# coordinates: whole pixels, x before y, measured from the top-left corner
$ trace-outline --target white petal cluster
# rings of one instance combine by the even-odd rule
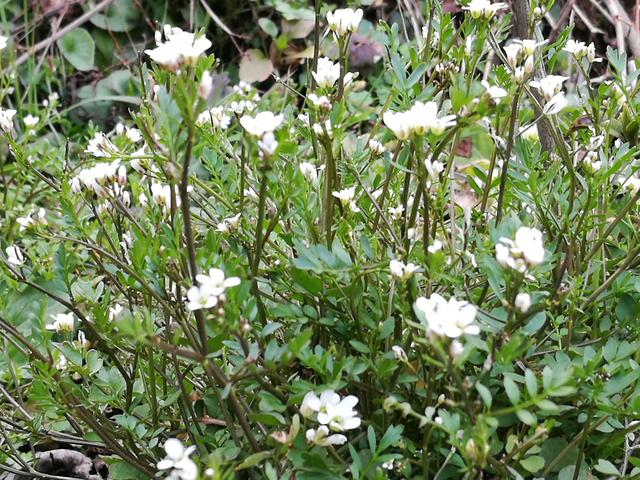
[[[106,162],[98,163],[92,167],[81,170],[76,176],[71,179],[71,187],[74,192],[78,193],[85,189],[92,192],[101,197],[114,196],[120,196],[123,192],[121,187],[126,180],[126,169],[124,165],[120,165],[120,160],[116,160],[110,163]]]
[[[266,133],[275,131],[281,124],[283,120],[283,115],[281,114],[276,115],[269,111],[268,111],[258,113],[255,117],[245,115],[240,118],[240,122],[244,129],[251,135],[257,137],[261,137]]]
[[[28,114],[23,118],[23,122],[26,128],[30,129],[34,127],[38,124],[39,120],[39,117]]]
[[[111,157],[119,154],[117,147],[101,132],[97,132],[91,140],[90,140],[85,152],[90,154],[96,158]]]
[[[225,274],[221,269],[215,268],[211,268],[207,275],[201,274],[196,276],[199,285],[193,286],[188,290],[187,295],[188,301],[187,308],[192,311],[211,308],[217,305],[220,300],[224,298],[224,293],[226,289],[240,284],[240,279],[236,277],[225,278]]]
[[[329,435],[330,431],[328,427],[324,425],[320,425],[317,429],[308,429],[306,432],[306,438],[308,443],[314,444],[320,446],[341,445],[347,442],[347,437],[341,434],[333,434]]]
[[[216,231],[223,233],[229,233],[235,230],[238,226],[240,221],[241,213],[238,213],[237,215],[223,219],[216,227]]]
[[[300,407],[300,413],[306,418],[313,418],[326,429],[321,432],[315,431],[311,433],[307,432],[307,438],[311,437],[319,441],[334,442],[341,441],[342,444],[346,441],[346,437],[340,436],[331,440],[324,438],[329,431],[340,432],[358,428],[362,422],[357,412],[354,408],[358,402],[358,398],[352,395],[342,398],[337,393],[332,390],[326,390],[318,396],[312,390],[306,394]]]
[[[465,334],[476,335],[480,333],[479,327],[474,323],[477,311],[475,306],[465,301],[460,301],[453,297],[447,300],[437,293],[428,298],[424,297],[418,298],[414,305],[414,310],[419,319],[426,325],[430,334],[438,336],[445,336],[451,338],[457,338]]]
[[[393,112],[389,111],[384,113],[383,120],[386,126],[391,129],[399,140],[405,140],[409,138],[413,135],[424,135],[430,132],[437,135],[442,134],[446,128],[455,125],[455,115],[438,116],[437,103],[432,101],[424,103],[417,101],[409,110],[402,112]]]
[[[391,260],[389,267],[390,267],[391,275],[397,280],[401,281],[405,281],[409,279],[417,272],[421,270],[418,266],[412,263],[404,264],[403,262],[393,259],[395,260]]]
[[[15,220],[20,226],[19,230],[23,231],[29,228],[34,227],[38,225],[46,224],[46,212],[44,208],[40,208],[36,213],[32,212],[28,214],[24,217],[19,217]]]
[[[353,212],[358,212],[360,211],[355,201],[355,187],[351,187],[338,191],[331,192],[334,197],[339,199],[343,206],[347,207]]]
[[[18,266],[24,264],[25,258],[22,252],[18,246],[13,245],[12,246],[8,246],[5,250],[7,257],[7,262],[13,265]]]
[[[13,118],[17,112],[13,109],[6,109],[0,108],[0,129],[6,133],[10,133],[13,127]]]
[[[312,72],[312,74],[319,88],[329,88],[333,87],[340,77],[340,63],[334,63],[327,57],[318,58],[316,71]]]
[[[463,7],[463,10],[467,10],[471,16],[475,19],[482,19],[489,20],[493,18],[496,12],[497,12],[508,7],[507,4],[498,2],[499,3],[492,3],[488,0],[472,0],[467,6]]]
[[[229,127],[231,119],[230,116],[225,113],[225,109],[222,107],[212,107],[199,115],[196,121],[196,125],[203,126],[209,124],[214,128],[218,128],[222,130],[226,130]]]
[[[588,46],[583,42],[572,40],[574,39],[569,39],[566,44],[563,50],[573,55],[577,59],[585,58],[590,62],[588,63],[598,62],[603,59],[596,57],[595,50],[595,46],[592,41]]]
[[[545,251],[541,232],[538,229],[526,227],[520,227],[517,231],[514,239],[500,238],[499,243],[496,244],[496,260],[501,265],[524,273],[528,268],[541,264],[544,260]]]
[[[318,184],[318,170],[314,164],[307,162],[301,162],[299,165],[299,169],[303,176],[309,180],[313,184]]]
[[[167,456],[156,465],[159,470],[172,470],[167,479],[171,480],[197,480],[198,476],[198,468],[194,461],[189,458],[191,454],[195,451],[196,446],[185,447],[179,439],[171,438],[165,442],[164,448]]]
[[[531,305],[531,296],[527,293],[518,293],[515,299],[514,305],[520,312],[524,313],[528,311]]]
[[[166,25],[163,28],[164,38],[163,42],[161,32],[156,32],[156,48],[145,50],[145,53],[155,62],[165,69],[176,73],[183,65],[193,66],[201,55],[211,47],[212,43],[206,37],[202,36],[198,37],[193,33],[186,32],[179,28]]]
[[[361,9],[354,10],[350,8],[346,8],[342,9],[337,9],[332,12],[327,12],[327,20],[329,28],[338,36],[343,36],[356,31],[363,17],[363,10]]]
[[[8,37],[0,35],[0,51],[4,50],[7,47],[8,43]]]
[[[73,332],[75,323],[74,318],[74,314],[71,312],[64,314],[50,315],[54,319],[54,323],[46,325],[46,329],[54,331],[58,333],[68,333]]]

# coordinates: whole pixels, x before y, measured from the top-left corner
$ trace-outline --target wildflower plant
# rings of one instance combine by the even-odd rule
[[[637,68],[624,52],[574,40],[568,27],[553,39],[542,38],[542,20],[550,5],[534,1],[523,17],[507,3],[472,0],[457,13],[445,12],[440,2],[427,1],[409,27],[383,21],[373,24],[373,8],[329,9],[318,1],[308,59],[288,76],[274,74],[264,83],[239,82],[226,87],[211,30],[162,26],[129,71],[135,103],[113,128],[86,123],[77,129],[68,99],[35,88],[27,95],[5,89],[21,69],[7,38],[0,36],[3,66],[0,112],[3,194],[0,270],[0,331],[5,353],[0,359],[0,470],[19,473],[38,457],[30,445],[53,441],[78,448],[97,447],[108,463],[113,478],[227,479],[398,478],[631,478],[639,473],[637,431],[640,425],[638,200],[640,196]],[[365,30],[385,45],[379,66],[361,74],[351,67],[353,44]]]

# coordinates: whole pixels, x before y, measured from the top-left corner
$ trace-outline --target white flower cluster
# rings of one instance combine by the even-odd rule
[[[566,44],[563,50],[573,55],[578,60],[583,58],[587,59],[589,63],[598,62],[602,61],[602,59],[597,57],[596,56],[594,43],[592,41],[588,46],[583,42],[572,40],[574,39],[569,39]]]
[[[421,270],[418,266],[412,263],[404,264],[403,262],[393,259],[395,260],[391,260],[389,267],[393,278],[400,281],[405,281],[409,279],[417,272]]]
[[[422,322],[426,324],[429,334],[442,337],[444,336],[455,339],[465,334],[476,335],[480,333],[479,327],[474,323],[477,311],[475,306],[465,301],[460,301],[453,297],[448,300],[436,293],[429,298],[423,297],[418,298],[414,305],[414,310],[417,316]]]
[[[345,207],[348,207],[350,211],[356,213],[360,211],[360,210],[355,201],[355,187],[351,187],[338,191],[332,192],[332,196],[340,200],[341,204]]]
[[[198,57],[211,47],[212,43],[204,36],[198,37],[193,33],[186,32],[179,28],[168,25],[164,25],[163,32],[156,32],[155,37],[157,48],[145,50],[145,53],[155,62],[165,69],[174,72],[178,72],[183,65],[191,66],[195,65]],[[162,40],[163,34],[165,41]]]
[[[528,84],[538,90],[545,100],[544,113],[551,115],[558,113],[568,105],[568,103],[562,90],[562,84],[569,78],[567,77],[555,75],[548,75],[538,80],[532,81]]]
[[[7,257],[7,262],[13,265],[18,266],[24,264],[25,260],[24,255],[19,247],[15,245],[7,246],[5,250]]]
[[[502,237],[496,245],[496,260],[501,266],[510,268],[523,273],[529,268],[543,263],[545,253],[542,234],[538,229],[525,227],[520,227],[517,231],[514,240]]]
[[[213,107],[201,113],[198,117],[196,121],[196,125],[203,126],[209,124],[214,128],[218,128],[222,130],[226,130],[229,127],[231,119],[229,115],[225,114],[225,108],[217,106],[219,107]]]
[[[274,132],[282,123],[284,118],[282,114],[277,115],[269,111],[259,112],[255,117],[244,115],[240,118],[240,123],[247,133],[258,139],[258,145],[262,155],[271,156],[277,148],[278,144],[275,138]]]
[[[13,127],[13,118],[17,112],[13,109],[6,109],[0,108],[0,129],[6,133],[10,133]]]
[[[91,140],[90,140],[86,150],[85,151],[90,154],[97,158],[102,158],[116,156],[120,154],[116,146],[101,132],[97,132]]]
[[[316,429],[309,429],[306,433],[307,442],[321,446],[338,445],[344,444],[347,440],[346,436],[339,433],[329,435],[330,432],[341,432],[358,428],[362,422],[357,412],[354,408],[358,402],[358,398],[352,395],[342,398],[332,390],[326,390],[318,396],[312,390],[306,394],[300,407],[300,413],[306,418],[313,418],[321,425]]]
[[[477,19],[481,19],[488,20],[492,19],[497,12],[503,9],[508,8],[507,4],[503,3],[492,3],[488,0],[473,0],[466,6],[462,9],[468,11],[472,18]]]
[[[185,448],[181,441],[175,438],[170,438],[165,442],[164,447],[167,456],[156,465],[159,470],[172,470],[166,480],[197,480],[198,476],[198,468],[194,461],[190,459],[190,455],[195,451],[196,447],[192,446]]]
[[[71,312],[64,314],[50,315],[54,319],[54,323],[46,325],[46,329],[54,331],[58,333],[69,333],[73,332],[75,324],[74,318],[74,314]]]
[[[34,226],[46,224],[46,212],[44,208],[40,208],[36,213],[32,212],[23,217],[19,217],[15,220],[20,226],[19,230],[23,231]]]
[[[334,63],[327,57],[322,57],[318,59],[317,70],[311,73],[316,81],[318,87],[326,89],[332,88],[340,78],[340,65],[338,62]],[[356,75],[348,71],[343,78],[343,84],[345,87],[352,83]]]
[[[196,279],[200,285],[193,286],[188,290],[187,295],[188,301],[187,308],[192,311],[211,308],[217,305],[221,299],[224,299],[224,293],[226,289],[240,284],[240,279],[236,277],[225,278],[225,274],[221,269],[215,268],[211,268],[207,275],[201,274],[197,275]]]
[[[439,116],[437,102],[431,101],[425,103],[418,101],[408,110],[401,112],[393,112],[389,111],[384,113],[383,120],[386,126],[392,130],[396,137],[400,140],[407,140],[413,135],[424,135],[430,132],[436,135],[442,134],[446,128],[455,125],[455,115]]]
[[[120,164],[120,160],[116,160],[110,163],[106,162],[98,163],[92,167],[81,170],[76,176],[72,178],[70,183],[72,191],[79,193],[85,189],[94,193],[100,197],[106,197],[113,196],[120,197],[125,205],[130,204],[130,194],[122,188],[126,183],[126,168]]]
[[[350,8],[346,8],[342,9],[337,9],[332,12],[328,12],[326,16],[329,28],[336,36],[341,37],[354,32],[357,31],[359,25],[363,17],[363,10],[361,9],[354,10]]]

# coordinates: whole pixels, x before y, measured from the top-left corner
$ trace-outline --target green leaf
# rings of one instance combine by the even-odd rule
[[[527,369],[525,372],[525,382],[528,393],[530,397],[536,396],[538,388],[537,385],[537,381],[535,375],[531,370]]]
[[[593,467],[599,472],[608,475],[617,476],[615,477],[621,476],[617,469],[612,463],[608,461],[603,459],[599,459],[597,464]]]
[[[104,30],[115,32],[124,32],[132,30],[138,25],[140,18],[140,12],[133,0],[114,0],[103,13],[99,13],[94,15],[90,18],[90,22],[94,25]]]
[[[371,425],[368,426],[367,433],[368,441],[370,450],[375,453],[377,446],[376,438],[375,434],[375,431]]]
[[[529,472],[534,473],[538,471],[544,467],[545,463],[544,458],[536,455],[532,455],[520,461],[521,466]]]
[[[250,468],[259,464],[268,458],[269,458],[274,454],[270,451],[262,451],[264,452],[259,452],[251,455],[244,460],[237,468],[236,466],[236,471],[245,469]]]
[[[360,341],[356,340],[350,340],[349,344],[350,343],[354,349],[361,353],[370,353],[369,347],[364,343]]]
[[[261,29],[270,36],[274,38],[278,36],[278,31],[279,31],[277,26],[274,22],[267,18],[261,18],[257,21]]]
[[[509,377],[504,377],[504,385],[506,393],[509,399],[513,405],[518,404],[520,399],[520,392],[518,387],[516,383]]]
[[[64,58],[76,69],[82,71],[87,71],[93,69],[94,65],[95,49],[95,44],[90,34],[84,28],[76,28],[65,35],[56,42]]]
[[[261,333],[261,337],[265,337],[273,333],[282,327],[282,324],[278,322],[270,322],[264,327]]]
[[[492,396],[490,391],[487,387],[480,383],[476,383],[475,387],[478,392],[482,398],[483,401],[488,408],[491,408],[492,402]]]
[[[524,423],[528,425],[534,425],[537,423],[537,419],[535,415],[534,415],[530,412],[526,410],[517,410],[516,413],[517,417]]]

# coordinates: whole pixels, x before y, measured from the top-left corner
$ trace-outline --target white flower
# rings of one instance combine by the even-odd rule
[[[141,141],[143,139],[142,134],[139,129],[135,128],[128,128],[125,134],[128,140],[129,140],[133,143],[137,143]]]
[[[408,363],[408,358],[406,353],[402,347],[397,345],[393,345],[395,346],[392,346],[392,350],[396,359],[404,363]]]
[[[347,437],[341,434],[335,434],[329,435],[329,428],[324,425],[320,425],[317,430],[313,429],[307,430],[306,434],[306,438],[308,443],[312,443],[319,446],[340,445],[346,443]]]
[[[196,124],[202,126],[209,123],[215,128],[219,128],[223,130],[227,129],[229,127],[231,119],[225,112],[224,107],[213,107],[203,112],[197,117]]]
[[[396,137],[400,140],[405,140],[409,138],[413,132],[412,128],[411,117],[408,112],[394,112],[388,111],[383,114],[383,120],[386,126],[393,131]]]
[[[518,271],[523,273],[529,267],[538,265],[543,262],[545,253],[542,238],[542,233],[538,230],[534,228],[520,227],[516,233],[515,239],[501,238],[496,245],[496,260],[501,265]]]
[[[602,166],[602,162],[598,158],[598,153],[594,151],[589,151],[584,157],[582,161],[585,169],[591,173],[594,173],[600,170]]]
[[[493,101],[497,103],[503,98],[507,96],[507,91],[500,87],[494,85],[490,85],[488,82],[483,80],[481,83],[486,88],[486,93]]]
[[[447,127],[455,125],[455,115],[449,115],[438,118],[437,103],[432,101],[424,103],[417,100],[409,111],[401,112],[386,112],[383,116],[383,120],[386,126],[391,129],[399,140],[407,140],[412,134],[423,135],[430,132],[434,134],[439,135],[443,133]]]
[[[122,173],[120,170],[120,160],[116,160],[110,163],[103,162],[86,169],[82,169],[71,181],[71,187],[73,192],[80,193],[84,187],[99,196],[105,197],[110,194],[115,195],[122,190],[115,191],[115,187],[119,186],[114,183]]]
[[[8,246],[5,250],[7,256],[7,260],[10,264],[15,265],[22,265],[25,260],[24,256],[22,252],[18,246],[12,245],[14,246]]]
[[[430,298],[422,297],[418,298],[414,305],[414,310],[416,314],[427,326],[429,332],[438,336],[446,336],[450,338],[457,338],[465,334],[476,335],[480,333],[480,329],[474,322],[477,311],[476,307],[465,301],[458,301],[455,297],[451,297],[448,301],[438,294],[433,294]]]
[[[58,360],[55,365],[55,368],[59,370],[66,370],[68,366],[68,361],[66,357],[65,357],[61,352]]]
[[[200,274],[196,276],[196,280],[204,287],[208,289],[213,295],[218,296],[222,295],[228,287],[229,288],[234,287],[240,284],[240,278],[234,277],[225,278],[223,270],[216,268],[210,268],[208,274],[209,275]]]
[[[319,108],[325,110],[331,110],[331,103],[328,97],[324,95],[319,96],[314,93],[312,93],[307,96],[308,99],[314,107]]]
[[[54,319],[54,323],[46,325],[46,329],[54,331],[58,333],[68,333],[74,331],[74,313],[70,312],[65,314],[50,315]]]
[[[522,138],[528,141],[539,141],[539,136],[537,126],[536,124],[531,124],[531,125],[520,128],[520,134]]]
[[[8,37],[0,35],[0,51],[4,50],[7,47],[8,43]]]
[[[538,89],[548,103],[555,95],[561,91],[562,85],[569,77],[554,75],[548,75],[541,79],[529,82],[530,86]]]
[[[348,206],[352,212],[358,212],[359,210],[354,200],[355,196],[355,187],[351,187],[338,191],[332,192],[332,195],[340,200],[343,206]]]
[[[437,179],[444,170],[444,165],[441,161],[436,160],[432,162],[428,157],[424,162],[425,167],[429,178],[433,179]]]
[[[553,115],[558,113],[562,110],[567,106],[568,106],[568,102],[563,92],[559,92],[550,99],[545,105],[543,109],[544,113],[548,115]]]
[[[209,71],[205,71],[202,76],[200,83],[198,87],[198,95],[200,98],[207,99],[211,93],[213,86],[213,79]]]
[[[463,7],[463,10],[468,10],[473,19],[478,19],[482,18],[487,20],[491,20],[497,11],[507,8],[507,5],[504,3],[496,3],[492,4],[489,0],[473,0],[465,7]]]
[[[240,218],[242,213],[238,213],[237,215],[223,219],[216,227],[216,231],[223,233],[228,233],[236,229],[239,223]]]
[[[513,42],[504,47],[504,50],[508,65],[515,69],[518,64],[518,60],[522,47],[520,44]]]
[[[515,299],[514,305],[520,312],[524,313],[528,311],[531,305],[531,296],[527,293],[518,293]]]
[[[187,308],[192,311],[211,308],[217,305],[218,301],[218,296],[214,294],[205,286],[193,286],[188,290],[187,295],[188,301]]]
[[[82,330],[79,330],[77,335],[77,339],[79,346],[83,349],[87,349],[90,345],[90,343],[86,336]]]
[[[25,125],[25,127],[29,129],[34,127],[38,124],[39,120],[39,117],[28,114],[28,115],[23,118],[23,121]]]
[[[443,248],[443,244],[439,239],[435,239],[431,245],[429,245],[427,249],[428,253],[434,254],[441,250]]]
[[[262,155],[269,157],[273,155],[278,147],[278,143],[273,132],[268,132],[263,135],[262,139],[258,141],[258,146],[260,149]]]
[[[327,20],[329,27],[336,35],[341,36],[355,32],[358,28],[359,24],[363,17],[363,10],[361,9],[354,10],[350,8],[346,8],[342,9],[336,9],[335,11],[327,13]]]
[[[318,413],[317,418],[318,422],[324,425],[329,425],[331,430],[340,432],[357,428],[361,425],[361,420],[358,416],[358,412],[353,409],[358,402],[358,398],[352,395],[347,396],[341,400],[337,394],[333,393],[327,402],[322,405]],[[323,392],[323,395],[327,392]]]
[[[193,33],[186,32],[177,27],[172,27],[166,24],[163,29],[164,33],[165,41],[162,41],[162,34],[156,31],[156,48],[145,50],[145,52],[151,59],[164,68],[170,71],[176,72],[184,64],[193,66],[201,55],[212,46],[211,42],[204,36],[198,37]]]
[[[15,220],[20,226],[19,230],[22,231],[26,230],[27,228],[41,224],[46,224],[46,212],[44,208],[40,208],[35,215],[35,219],[32,212],[23,217],[20,217]]]
[[[112,321],[120,315],[124,309],[120,304],[116,304],[112,307],[109,307],[109,320]]]
[[[454,359],[456,359],[460,357],[464,351],[464,345],[457,340],[453,340],[449,346],[449,352],[450,356]]]
[[[6,109],[0,108],[0,128],[6,133],[10,133],[13,127],[13,118],[17,112],[12,109]]]
[[[118,150],[116,146],[101,132],[97,132],[91,140],[90,140],[85,152],[99,158],[102,157],[109,157],[118,154]]]
[[[420,268],[416,265],[412,263],[405,264],[395,259],[390,261],[390,270],[393,277],[398,280],[403,281],[407,280],[412,277],[415,272],[420,271]]]
[[[240,122],[243,128],[251,135],[262,138],[265,133],[275,131],[281,124],[283,120],[283,115],[281,114],[276,115],[269,111],[268,111],[258,113],[255,117],[244,115],[240,118]]]
[[[301,162],[299,165],[299,169],[303,176],[313,183],[313,184],[317,184],[318,180],[318,171],[315,165],[311,163],[307,162]]]
[[[587,55],[588,51],[587,45],[583,42],[576,41],[572,39],[569,39],[565,46],[562,50],[567,52],[573,55],[577,58],[581,58]]]
[[[333,128],[330,119],[328,119],[323,123],[314,123],[312,126],[314,133],[319,137],[325,137],[329,139],[333,139]]]
[[[156,465],[159,470],[165,470],[172,469],[170,478],[185,480],[197,480],[198,476],[198,468],[194,461],[188,457],[194,452],[196,447],[192,446],[185,448],[180,440],[174,438],[170,438],[165,443],[164,448],[167,456]]]
[[[368,146],[372,151],[373,153],[378,155],[382,155],[385,151],[386,150],[383,144],[375,139],[371,138],[368,142]]]
[[[341,431],[353,429],[359,427],[361,421],[357,412],[353,409],[358,402],[357,397],[350,395],[343,399],[336,393],[332,390],[326,390],[318,397],[312,390],[306,394],[300,407],[300,413],[306,418],[310,418],[317,414],[317,421],[323,425],[328,425],[334,431]]]
[[[332,88],[340,77],[340,63],[334,63],[327,57],[322,57],[318,59],[316,71],[311,73],[313,76],[317,84],[320,88]]]
[[[525,39],[523,40],[517,39],[513,42],[521,46],[521,51],[524,57],[529,57],[534,55],[537,48],[545,44],[548,41],[537,42],[531,39]]]

